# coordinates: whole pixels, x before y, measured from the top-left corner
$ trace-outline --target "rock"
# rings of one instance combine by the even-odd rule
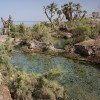
[[[0,100],[12,100],[10,93],[7,86],[4,85],[3,80],[2,74],[0,72]]]
[[[58,49],[51,45],[50,45],[48,49],[52,51],[54,53],[64,53],[65,51],[66,50],[60,49]]]
[[[75,53],[77,53],[83,56],[89,56],[94,54],[94,48],[93,50],[94,46],[95,40],[91,39],[86,41],[85,41],[75,44],[74,49],[75,47]]]
[[[30,42],[28,48],[31,49],[35,48],[36,45],[33,41],[31,44]]]
[[[0,35],[0,45],[1,45],[7,40],[8,36],[6,35]]]
[[[2,78],[2,74],[0,72],[0,86],[2,83],[3,79]]]
[[[50,45],[49,48],[50,50],[54,50],[55,49],[54,46]]]
[[[14,40],[14,38],[10,38],[9,41],[11,44]]]
[[[72,36],[72,33],[66,32],[68,33],[62,33],[63,37],[68,39],[69,38],[73,37]]]
[[[40,44],[39,42],[39,46],[38,44],[39,48],[41,48],[43,52],[48,50],[48,48],[47,44],[41,42]]]
[[[21,40],[19,38],[15,38],[14,41],[15,46],[16,45],[19,45]]]
[[[27,45],[27,41],[25,40],[21,40],[20,43],[21,46],[26,45]]]
[[[33,49],[33,51],[42,51],[43,52],[48,50],[48,45],[46,43],[34,40],[30,42],[25,45],[28,46],[28,49]]]
[[[60,27],[59,30],[62,31],[67,31],[69,30],[65,27]]]

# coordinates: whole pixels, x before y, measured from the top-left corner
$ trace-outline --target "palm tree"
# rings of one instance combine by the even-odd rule
[[[71,21],[72,17],[72,3],[68,3],[70,4],[64,4],[62,7],[63,14],[65,15],[66,19],[66,20]]]
[[[87,11],[85,10],[83,11],[84,17],[85,17],[87,13]]]
[[[81,7],[81,6],[79,3],[74,5],[75,6],[77,11],[79,11]]]
[[[69,10],[71,21],[73,18],[72,19],[73,8],[73,3],[71,2],[69,2],[68,7],[69,5]]]
[[[79,17],[81,17],[82,11],[81,10],[79,11],[78,12]]]
[[[96,12],[92,12],[92,16],[95,20],[96,16]]]
[[[84,19],[82,18],[86,17],[87,11],[85,9],[83,12],[83,15],[81,19]]]
[[[45,7],[44,5],[44,7],[45,13],[47,17],[51,23],[52,25],[52,27],[54,27],[53,20],[53,18],[58,8],[57,9],[57,4],[55,4],[54,2],[49,5]]]
[[[73,5],[73,2],[69,2],[68,5],[71,9]]]
[[[57,14],[59,19],[61,19],[62,11],[61,10],[57,10]]]
[[[81,11],[81,6],[78,2],[78,4],[74,4],[73,2],[69,2],[69,3],[63,5],[62,8],[63,13],[68,21],[74,20],[78,18],[78,16],[79,18],[80,16],[82,20],[86,15],[87,11]],[[81,15],[81,13],[83,13],[82,18]]]
[[[78,19],[76,18],[80,17],[81,12],[81,8],[80,10],[81,6],[78,2],[78,4],[73,4],[75,14],[74,12],[74,19]]]
[[[60,25],[60,23],[63,19],[64,16],[62,16],[62,11],[58,9],[57,12],[58,17],[57,20],[58,25]]]

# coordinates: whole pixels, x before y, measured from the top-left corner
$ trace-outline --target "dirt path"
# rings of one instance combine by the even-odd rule
[[[8,36],[6,35],[0,35],[0,46],[7,40]]]

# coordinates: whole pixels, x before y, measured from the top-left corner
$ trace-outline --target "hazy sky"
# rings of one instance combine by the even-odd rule
[[[76,3],[80,3],[83,7],[83,9],[88,11],[89,14],[92,11],[97,11],[97,8],[100,7],[100,0],[0,0],[0,17],[2,17],[7,18],[10,14],[13,18],[13,20],[22,21],[41,21],[46,19],[46,17],[43,11],[43,6],[46,5],[47,5],[53,2],[53,1],[60,7],[65,3],[72,2]]]

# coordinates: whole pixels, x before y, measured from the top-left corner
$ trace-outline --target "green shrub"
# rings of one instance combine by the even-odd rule
[[[26,99],[31,100],[32,98],[32,92],[34,89],[34,87],[37,81],[36,80],[33,74],[28,74],[25,72],[19,72],[14,80],[11,84],[10,87],[10,91],[12,95],[13,99],[20,100],[28,100]]]
[[[38,79],[38,84],[36,86],[34,91],[33,92],[33,98],[34,96],[36,100],[40,99],[47,100],[56,100],[59,99],[57,100],[62,99],[64,98],[63,92],[64,94],[64,88],[59,85],[57,84],[59,83],[56,83],[50,80],[45,79],[47,78],[41,77],[39,78]]]
[[[25,27],[24,23],[21,23],[19,26],[19,33],[21,33],[25,34],[26,30],[26,25]]]
[[[51,29],[51,23],[50,23],[46,21],[42,22],[41,23],[41,24],[47,27],[50,27]]]
[[[18,32],[19,30],[19,26],[14,24],[12,24],[10,28],[10,31],[13,32]]]
[[[52,43],[52,38],[49,32],[48,33],[48,29],[46,28],[47,27],[42,24],[37,24],[32,28],[32,32],[31,36],[35,39],[39,41],[43,42],[47,44]]]
[[[94,27],[92,33],[92,38],[94,38],[94,39],[100,35],[100,25],[96,25],[95,29]]]
[[[74,37],[74,42],[76,43],[86,40],[90,39],[92,34],[90,33],[92,33],[91,28],[89,25],[83,25],[79,24],[79,26],[78,24],[74,30],[73,39]]]

